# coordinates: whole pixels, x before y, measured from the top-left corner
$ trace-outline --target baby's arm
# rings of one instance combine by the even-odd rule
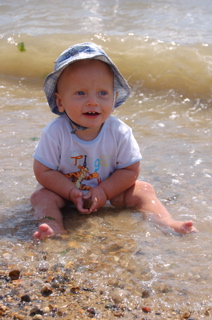
[[[80,211],[87,214],[88,210],[83,208],[83,204],[82,193],[78,188],[76,188],[75,184],[66,177],[60,172],[56,170],[53,170],[44,165],[38,161],[34,159],[34,170],[35,176],[38,182],[45,188],[52,191],[64,199],[68,200],[73,202],[79,211]]]
[[[123,192],[129,188],[134,184],[138,177],[140,170],[140,162],[136,162],[136,163],[122,169],[118,169],[108,178],[102,182],[96,187],[91,190],[84,198],[88,198],[91,197],[93,201],[93,203],[89,211],[90,212],[95,211],[101,207],[105,205],[106,201],[112,199]]]
[[[104,181],[100,183],[100,187],[103,189],[106,195],[108,200],[112,199],[123,192],[128,189],[134,184],[138,177],[140,172],[140,163],[139,161],[125,168],[116,170],[109,178]]]

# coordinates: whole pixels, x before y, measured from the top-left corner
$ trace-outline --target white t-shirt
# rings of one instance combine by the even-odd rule
[[[72,180],[80,190],[89,190],[90,187],[94,187],[109,177],[116,169],[121,169],[141,160],[142,157],[137,143],[133,135],[130,127],[120,120],[111,115],[103,125],[97,137],[91,141],[85,141],[78,138],[75,134],[71,134],[72,128],[66,115],[62,115],[55,119],[46,126],[43,131],[39,142],[35,150],[33,157],[41,163],[53,170],[58,170]]]

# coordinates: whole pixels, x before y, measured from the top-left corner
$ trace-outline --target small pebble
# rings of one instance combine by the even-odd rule
[[[113,293],[112,294],[112,298],[115,304],[119,304],[123,302],[123,301],[129,297],[129,295],[125,290],[121,289],[115,289]]]
[[[61,317],[63,316],[63,312],[60,310],[58,310],[57,313],[58,316]]]
[[[191,313],[187,311],[182,314],[182,318],[186,319],[190,318]]]
[[[87,199],[85,199],[84,202],[83,208],[86,209],[90,209],[92,205],[93,202],[91,198]]]
[[[32,316],[39,315],[43,315],[43,311],[39,308],[35,306],[36,307],[33,307],[30,311],[29,315]]]
[[[13,280],[18,280],[20,276],[20,271],[18,270],[13,270],[9,272],[9,277]]]
[[[6,306],[2,305],[0,305],[0,315],[4,315],[6,311],[8,308]]]
[[[41,290],[41,293],[46,296],[50,295],[53,291],[51,286],[48,284],[46,284],[46,286],[45,284]]]
[[[50,312],[50,308],[48,306],[43,308],[43,313],[46,314],[44,313],[49,313]]]
[[[96,312],[94,308],[89,308],[88,307],[87,312],[93,315],[97,314],[96,313]]]
[[[24,302],[30,302],[31,300],[30,296],[28,295],[25,295],[21,296],[21,301]]]
[[[123,317],[124,313],[123,315],[123,312],[119,311],[115,311],[114,314],[114,316],[119,317]]]
[[[142,307],[142,311],[146,313],[150,313],[151,312],[151,308],[146,306],[144,307]]]
[[[212,307],[210,309],[209,307],[206,311],[205,309],[205,315],[208,316],[212,314]]]
[[[151,294],[150,290],[147,290],[147,289],[143,291],[142,294],[142,298],[148,298]]]
[[[72,292],[70,293],[77,294],[80,292],[80,288],[78,287],[72,287],[70,291]]]

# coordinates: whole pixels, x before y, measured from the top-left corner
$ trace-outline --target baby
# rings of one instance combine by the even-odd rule
[[[159,200],[153,188],[149,183],[137,180],[139,175],[141,155],[139,148],[130,128],[120,120],[111,115],[114,109],[120,106],[130,96],[130,89],[127,82],[121,74],[116,66],[102,49],[93,43],[82,43],[70,47],[59,56],[56,62],[54,71],[47,76],[44,85],[44,89],[51,111],[59,116],[45,127],[34,154],[34,170],[35,176],[40,185],[39,189],[32,194],[31,199],[35,217],[41,221],[39,228],[34,234],[34,238],[42,239],[67,232],[64,227],[61,209],[68,204],[72,203],[81,214],[89,214],[104,206],[108,200],[114,207],[130,207],[144,214],[151,214],[159,225],[167,226],[180,233],[186,233],[196,231],[192,221],[175,221]]]

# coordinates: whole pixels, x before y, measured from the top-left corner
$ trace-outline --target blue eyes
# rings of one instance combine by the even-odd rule
[[[83,91],[77,91],[76,94],[80,96],[85,95],[85,92]],[[107,92],[105,91],[100,91],[99,94],[101,96],[106,96],[107,94]]]
[[[107,96],[107,92],[103,91],[101,91],[100,94],[101,95],[105,96],[106,94]]]

